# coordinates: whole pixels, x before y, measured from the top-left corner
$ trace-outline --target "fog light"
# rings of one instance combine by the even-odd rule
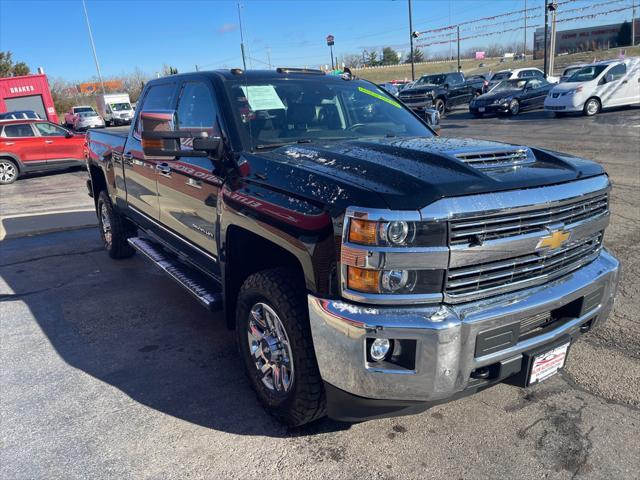
[[[391,270],[387,271],[383,271],[381,278],[381,283],[383,291],[393,293],[402,290],[413,290],[416,280],[416,275],[414,271],[400,270]]]
[[[370,349],[370,355],[373,360],[377,362],[384,360],[387,356],[391,350],[392,344],[389,339],[381,338],[376,338],[372,343]]]

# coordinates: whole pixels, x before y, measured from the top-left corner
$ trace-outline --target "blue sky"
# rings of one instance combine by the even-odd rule
[[[196,64],[208,69],[222,67],[241,66],[237,7],[235,0],[86,0],[103,76],[110,77],[139,68],[151,75],[166,64],[177,67],[181,72],[194,70]],[[317,66],[331,62],[325,41],[326,34],[335,35],[335,54],[361,52],[364,47],[381,49],[383,45],[392,45],[401,50],[408,41],[407,0],[242,0],[242,15],[246,46],[254,68],[264,67],[270,51],[272,65]],[[0,0],[0,50],[12,50],[15,61],[26,61],[33,70],[41,65],[51,77],[62,77],[71,81],[84,80],[95,76],[95,67],[89,44],[81,0]],[[414,30],[424,30],[524,8],[525,0],[413,0]],[[564,23],[560,29],[618,22],[631,17],[630,10],[596,19]],[[519,31],[463,42],[462,50],[478,45],[500,42],[521,41],[523,33]],[[603,3],[608,0],[576,0],[561,8],[576,8]],[[631,0],[621,0],[591,11],[602,11],[631,5]],[[529,8],[542,6],[544,0],[528,0]],[[448,46],[432,46],[426,53],[447,50]],[[507,29],[508,25],[501,25],[493,30]],[[542,24],[543,11],[539,8],[538,12]],[[528,39],[531,46],[533,31]]]

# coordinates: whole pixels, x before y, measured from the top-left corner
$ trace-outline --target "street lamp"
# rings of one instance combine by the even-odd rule
[[[330,47],[331,57],[331,66],[332,72],[334,69],[334,58],[333,54],[334,36],[329,34],[326,38],[327,45]]]

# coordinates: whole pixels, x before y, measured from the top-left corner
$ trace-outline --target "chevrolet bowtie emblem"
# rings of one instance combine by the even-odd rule
[[[537,245],[536,249],[540,249],[546,247],[552,249],[556,249],[563,245],[567,241],[570,236],[570,232],[562,230],[557,230],[550,233],[550,235],[541,238]]]

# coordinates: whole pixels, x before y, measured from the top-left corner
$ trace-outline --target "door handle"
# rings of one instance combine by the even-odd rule
[[[15,144],[15,142],[5,142],[3,143],[7,146],[10,146]]]
[[[201,189],[202,187],[202,181],[197,179],[191,178],[189,178],[186,183],[186,185],[196,188]]]
[[[46,139],[45,144],[50,144],[54,143],[53,140],[47,140]]]
[[[156,170],[159,172],[164,175],[170,175],[171,173],[171,168],[168,163],[161,163],[156,165]]]
[[[624,80],[620,83],[625,84],[629,82],[626,80]]]

